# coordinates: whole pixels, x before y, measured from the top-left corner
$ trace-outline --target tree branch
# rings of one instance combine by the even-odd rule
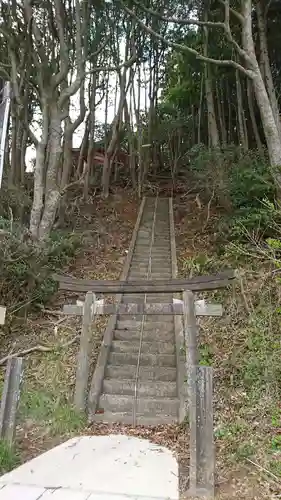
[[[246,51],[240,47],[240,46],[233,37],[230,26],[230,9],[229,0],[224,0],[223,2],[225,9],[225,21],[224,23],[226,35],[228,39],[234,46],[240,56],[244,57],[245,61],[246,59],[248,63],[251,63],[251,60],[248,55]]]
[[[244,17],[236,11],[230,8],[229,4],[229,0],[220,0],[220,2],[225,8],[225,22],[220,22],[202,21],[193,19],[189,20],[181,19],[173,17],[166,17],[155,11],[151,9],[144,6],[135,0],[132,0],[135,5],[139,7],[145,12],[163,21],[176,23],[182,25],[193,25],[209,27],[216,28],[220,28],[224,30],[229,42],[233,44],[239,54],[243,57],[247,59],[248,58],[247,54],[234,39],[230,27],[229,17],[230,11],[239,17],[240,22],[244,22]]]
[[[58,346],[58,345],[51,347],[49,347],[41,345],[37,345],[33,347],[25,349],[25,350],[14,353],[6,356],[1,359],[0,360],[0,366],[4,365],[9,359],[12,359],[16,357],[22,357],[33,352],[50,352],[59,347],[60,348],[65,348],[70,346],[78,340],[79,336],[79,334],[72,339],[65,343]]]
[[[82,31],[80,14],[81,12],[79,0],[76,0],[75,4],[76,36],[75,50],[76,54],[76,58],[77,74],[75,79],[73,83],[61,93],[58,104],[59,108],[62,108],[67,99],[68,99],[78,91],[85,77],[85,60],[82,45]],[[85,18],[83,22],[86,22]]]
[[[87,71],[87,75],[90,75],[95,72],[109,72],[118,71],[123,68],[128,68],[132,66],[136,61],[137,59],[137,55],[135,54],[133,54],[131,58],[123,63],[117,66],[109,67],[100,67],[92,68],[88,73]]]
[[[231,60],[225,60],[215,59],[203,56],[196,50],[188,46],[173,42],[166,39],[164,37],[142,22],[135,13],[135,12],[125,6],[121,0],[121,4],[123,8],[130,16],[134,18],[141,27],[148,33],[164,43],[168,46],[180,51],[190,53],[194,55],[197,59],[202,61],[220,66],[230,66],[235,68],[244,73],[247,77],[253,78],[253,74],[251,70],[247,70],[241,65],[235,61]]]
[[[62,4],[60,0],[55,0],[54,2],[55,8],[56,18],[58,29],[59,39],[60,51],[59,49],[60,57],[60,69],[58,73],[52,77],[52,84],[55,89],[67,76],[69,70],[68,49],[65,40],[63,25],[64,27],[64,21],[62,17],[61,12]]]
[[[243,24],[245,19],[244,20],[244,16],[240,13],[232,8],[229,8],[230,13],[234,16],[239,20],[241,24]],[[219,3],[225,6],[227,0],[219,0]]]
[[[200,26],[219,27],[224,29],[224,23],[220,22],[202,21],[194,19],[188,19],[190,20],[177,18],[173,16],[169,17],[164,16],[158,12],[151,9],[141,4],[135,0],[132,0],[133,4],[135,5],[145,12],[151,15],[156,17],[160,20],[165,21],[163,22],[173,23],[181,25],[195,25]]]

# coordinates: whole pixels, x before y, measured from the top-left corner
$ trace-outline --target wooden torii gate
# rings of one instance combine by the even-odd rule
[[[87,355],[89,351],[89,342],[91,334],[91,325],[95,315],[114,314],[130,315],[143,314],[169,314],[183,315],[186,352],[186,363],[188,386],[190,438],[190,483],[189,496],[204,498],[214,498],[214,484],[215,462],[213,422],[213,367],[199,366],[199,355],[197,341],[198,326],[195,316],[222,316],[222,306],[218,304],[208,304],[203,301],[196,301],[194,292],[221,289],[232,284],[236,276],[234,271],[230,270],[216,275],[195,277],[189,280],[184,279],[122,281],[107,281],[83,280],[61,275],[53,275],[54,280],[59,281],[59,289],[80,292],[86,292],[86,298],[83,305],[65,305],[63,310],[65,314],[82,315],[83,321],[80,349],[78,360],[75,399],[81,409],[81,402],[85,401],[85,393],[87,389],[88,373],[88,364]],[[121,304],[121,296],[115,304],[105,304],[96,300],[96,293],[108,294],[155,293],[183,293],[183,300],[176,303],[167,304],[155,303],[144,303]]]

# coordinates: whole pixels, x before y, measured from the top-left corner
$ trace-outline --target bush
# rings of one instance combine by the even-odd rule
[[[11,229],[9,220],[0,219],[0,271],[1,275],[0,288],[0,303],[3,303],[12,312],[21,308],[26,304],[32,304],[41,303],[45,301],[55,292],[56,285],[50,276],[52,272],[59,270],[73,258],[81,244],[81,238],[74,234],[67,234],[57,231],[52,234],[50,239],[45,248],[37,247],[30,239],[24,227],[19,224],[14,224]]]
[[[10,471],[20,464],[20,459],[18,453],[12,448],[4,440],[0,440],[0,475],[2,475]]]
[[[240,148],[231,146],[221,151],[214,150],[210,151],[201,145],[190,152],[191,160],[191,169],[195,179],[201,188],[208,192],[209,198],[212,192],[217,203],[228,211],[221,225],[221,232],[227,232],[230,239],[243,240],[247,239],[250,233],[255,232],[255,238],[272,236],[272,216],[276,222],[281,221],[280,212],[272,209],[275,193],[275,188],[266,156],[256,151],[241,152]]]
[[[16,186],[8,186],[6,181],[4,178],[3,183],[0,192],[0,213],[3,218],[10,221],[19,220],[23,223],[27,223],[28,221],[32,203],[32,194],[26,189],[22,189]]]

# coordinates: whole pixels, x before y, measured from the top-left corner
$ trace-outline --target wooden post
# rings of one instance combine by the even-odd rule
[[[10,447],[13,445],[16,423],[16,416],[18,405],[22,375],[22,368],[23,358],[19,357],[8,359],[3,390],[1,401],[0,416],[0,438],[6,441]]]
[[[0,307],[0,325],[4,325],[5,324],[6,308],[7,307],[1,306]]]
[[[88,383],[89,371],[89,354],[90,342],[92,331],[92,321],[94,313],[95,301],[95,295],[91,292],[87,292],[85,300],[83,318],[81,334],[80,347],[77,360],[76,382],[74,400],[74,405],[77,411],[85,411],[86,403],[86,396]]]
[[[195,300],[194,295],[191,291],[187,290],[183,292],[183,294],[184,312],[183,310],[184,318],[184,327],[185,343],[187,351],[186,353],[188,369],[193,366],[197,366],[199,357],[198,353],[197,340],[197,336],[198,328],[196,319]]]
[[[210,499],[214,499],[214,478],[215,460],[214,445],[213,422],[213,368],[204,366],[191,367],[190,374],[190,449],[190,496]]]

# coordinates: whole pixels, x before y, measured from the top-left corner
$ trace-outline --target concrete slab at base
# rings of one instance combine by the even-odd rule
[[[147,440],[121,435],[110,435],[108,436],[95,436],[74,438],[39,456],[0,478],[0,500],[68,500],[138,500],[178,500],[178,466],[175,458],[170,450],[152,443]]]

